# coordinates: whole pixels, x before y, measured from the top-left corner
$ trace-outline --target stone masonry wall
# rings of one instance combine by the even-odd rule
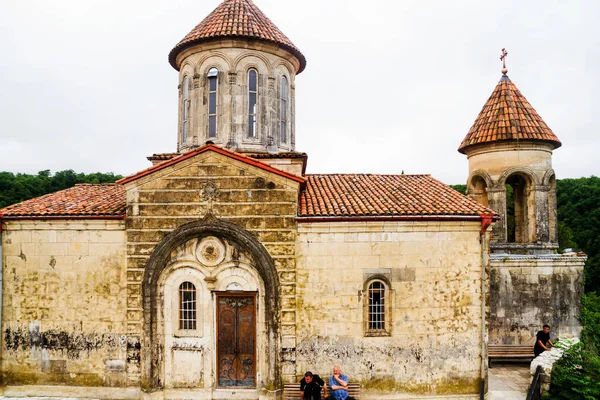
[[[586,257],[572,255],[522,256],[493,255],[491,259],[491,286],[490,290],[491,310],[489,341],[493,344],[529,344],[534,345],[536,333],[547,323],[552,329],[552,337],[578,337],[582,328],[578,319],[583,291],[583,269]]]
[[[127,341],[125,320],[126,286],[124,221],[73,220],[68,221],[3,221],[2,244],[3,287],[2,308],[2,383],[6,385],[59,384],[78,386],[124,386],[126,382]]]
[[[479,222],[333,222],[329,223],[300,223],[298,229],[298,323],[297,376],[307,369],[329,377],[333,365],[339,364],[352,381],[361,382],[366,393],[373,393],[454,394],[472,395],[479,392],[482,346],[482,251]],[[390,285],[385,307],[391,307],[389,334],[377,337],[368,337],[365,328],[367,294],[364,283],[377,276],[387,279]]]
[[[254,234],[267,250],[273,259],[279,275],[281,314],[280,328],[282,349],[292,349],[296,347],[295,258],[297,204],[299,184],[286,178],[216,153],[206,152],[126,185],[128,202],[127,235],[127,296],[128,334],[143,340],[142,280],[146,263],[157,245],[164,236],[184,224],[201,220],[210,212],[216,217],[236,224]],[[134,385],[139,384],[141,377],[140,364],[138,360],[128,364],[130,382]],[[282,377],[294,377],[295,370],[292,358],[288,357],[282,364]]]

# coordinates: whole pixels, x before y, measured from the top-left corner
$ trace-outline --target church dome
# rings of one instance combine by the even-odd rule
[[[306,59],[300,51],[280,29],[250,0],[225,0],[174,47],[169,54],[169,62],[175,69],[179,70],[176,59],[181,52],[194,45],[220,39],[233,38],[246,38],[254,40],[268,42],[279,46],[295,56],[299,62],[297,73],[302,72],[306,65]]]
[[[558,138],[546,124],[508,76],[504,74],[486,103],[466,136],[463,140],[458,150],[461,153],[466,154],[468,148],[483,144],[490,144],[498,142],[521,141],[539,141],[551,144],[556,149],[562,145]]]

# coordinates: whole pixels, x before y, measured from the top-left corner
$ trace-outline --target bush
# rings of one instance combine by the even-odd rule
[[[551,379],[550,391],[543,398],[550,400],[600,400],[600,297],[592,292],[582,297],[581,321],[584,327],[582,331],[582,341],[565,351],[562,358],[554,364]]]

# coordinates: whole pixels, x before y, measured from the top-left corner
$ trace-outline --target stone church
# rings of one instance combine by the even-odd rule
[[[487,389],[487,343],[532,343],[536,329],[548,321],[558,335],[577,335],[580,285],[585,255],[557,253],[556,189],[550,156],[561,143],[505,74],[458,149],[469,160],[468,196],[464,196],[428,175],[306,174],[307,155],[295,149],[295,77],[307,67],[304,55],[250,0],[225,0],[171,50],[168,61],[179,74],[177,152],[150,155],[152,166],[110,185],[81,185],[0,209],[2,277],[1,303],[0,394],[17,397],[34,395],[112,399],[281,399],[283,383],[297,382],[307,369],[328,377],[334,363],[362,387],[362,399],[427,398],[478,399]]]

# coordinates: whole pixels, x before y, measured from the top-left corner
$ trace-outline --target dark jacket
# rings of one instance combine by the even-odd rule
[[[321,392],[324,382],[317,374],[314,374],[311,382],[307,384],[304,377],[302,379],[300,382],[300,390],[304,392],[303,399],[311,399],[311,395],[313,400],[321,400]]]

